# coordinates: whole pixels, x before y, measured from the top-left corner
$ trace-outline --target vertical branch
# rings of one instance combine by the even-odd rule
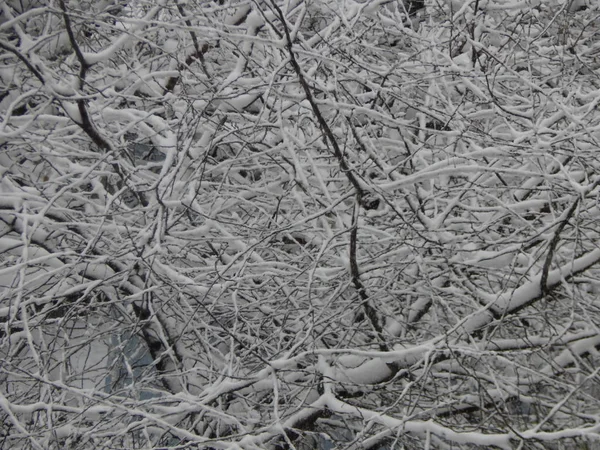
[[[112,145],[96,128],[89,114],[85,99],[80,97],[76,101],[81,119],[80,123],[73,119],[95,144],[101,150],[108,151],[112,149]],[[85,85],[85,80],[90,64],[87,62],[75,37],[70,17],[67,10],[64,0],[59,0],[66,29],[69,40],[80,66],[79,77],[79,89],[82,91]],[[111,165],[125,186],[127,183],[127,177],[118,163],[115,162]],[[132,187],[130,188],[142,206],[148,206],[148,201],[143,193]]]
[[[182,4],[178,2],[177,7],[178,11],[184,20],[185,25],[190,29],[189,33],[191,37],[194,48],[194,52],[185,59],[185,64],[180,64],[179,70],[183,70],[185,66],[190,66],[195,59],[199,60],[202,70],[209,81],[211,79],[210,75],[208,71],[204,57],[210,46],[205,42],[201,47],[196,32],[192,28],[192,22],[187,18],[187,14]],[[169,77],[164,89],[165,93],[172,92],[181,77],[180,76]]]
[[[548,279],[548,275],[556,247],[560,239],[560,234],[573,215],[580,201],[580,197],[578,197],[568,210],[565,217],[558,226],[549,245],[548,253],[546,257],[542,271],[540,282],[540,289],[543,297],[549,293]]]
[[[470,30],[471,38],[475,43],[476,39],[475,32],[477,20],[477,14],[479,10],[479,0],[476,0],[473,9],[474,9],[473,14],[473,21],[470,25]],[[478,58],[478,51],[475,46],[472,46],[471,51],[471,61],[474,68]]]
[[[286,45],[289,55],[291,64],[302,88],[324,135],[326,144],[330,144],[343,172],[346,176],[356,191],[358,196],[357,200],[362,201],[363,189],[358,179],[349,166],[337,141],[314,99],[309,85],[305,78],[293,51],[292,44],[292,40],[287,25],[284,14],[276,3],[273,0],[272,3],[277,11],[284,28],[286,40]]]
[[[302,88],[323,133],[326,143],[330,145],[343,173],[345,174],[355,191],[355,206],[352,227],[350,233],[350,246],[349,250],[350,268],[352,282],[360,297],[365,315],[378,336],[380,343],[380,348],[383,352],[388,350],[383,333],[383,329],[381,325],[375,308],[371,305],[369,296],[364,285],[361,280],[357,259],[358,227],[358,219],[365,192],[358,179],[346,160],[340,147],[332,131],[320,110],[312,94],[309,84],[304,76],[293,50],[291,38],[284,14],[276,3],[271,1],[277,12],[284,29],[286,41],[286,46],[292,66]]]
[[[59,0],[62,11],[63,18],[70,43],[74,51],[80,66],[79,75],[79,89],[82,90],[84,88],[87,71],[90,66],[86,60],[76,40],[73,30],[71,21],[65,5],[64,0]],[[76,101],[81,118],[79,125],[82,129],[101,150],[110,150],[111,147],[107,140],[98,132],[93,124],[88,112],[87,106],[83,98],[80,98]]]

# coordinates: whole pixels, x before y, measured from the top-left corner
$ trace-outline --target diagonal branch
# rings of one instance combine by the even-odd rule
[[[558,226],[550,243],[547,256],[543,267],[540,282],[541,295],[546,296],[549,290],[547,285],[548,283],[548,274],[556,247],[560,239],[560,234],[573,215],[580,201],[580,197],[578,197],[567,212],[564,218]]]
[[[2,40],[0,40],[0,48],[1,48],[15,55],[18,59],[22,61],[30,72],[34,74],[34,75],[42,84],[46,84],[46,80],[38,69],[34,66],[32,62],[24,56],[18,48],[13,46]]]
[[[370,303],[370,299],[361,280],[357,261],[358,221],[359,210],[362,205],[365,192],[358,178],[348,164],[336,139],[313,97],[311,89],[303,74],[292,47],[292,39],[283,13],[277,4],[273,1],[272,3],[278,14],[286,35],[286,45],[292,66],[304,91],[306,97],[309,102],[325,138],[325,144],[329,143],[342,171],[354,188],[356,201],[354,216],[350,236],[350,245],[349,252],[352,283],[360,296],[365,314],[379,338],[381,351],[388,351],[388,346],[384,343],[383,330],[378,318],[376,310]]]
[[[326,144],[330,144],[342,170],[354,188],[357,193],[357,199],[362,200],[364,190],[356,176],[348,164],[338,143],[334,135],[322,114],[314,98],[310,87],[305,77],[295,56],[292,46],[292,41],[284,14],[276,3],[272,1],[273,6],[276,10],[283,25],[286,38],[286,45],[289,55],[291,64],[305,93],[306,97],[310,104],[314,114],[324,135]]]
[[[80,65],[79,78],[79,89],[82,90],[85,84],[85,79],[87,71],[90,66],[86,60],[75,37],[73,30],[72,25],[64,0],[59,1],[63,13],[62,13],[68,37]],[[100,149],[107,150],[111,149],[109,142],[98,132],[93,124],[88,112],[87,106],[83,98],[79,98],[77,101],[78,110],[81,117],[81,123],[78,124],[81,128],[92,140]]]

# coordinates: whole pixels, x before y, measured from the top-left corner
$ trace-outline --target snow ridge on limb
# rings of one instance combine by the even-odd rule
[[[393,417],[366,409],[354,406],[341,401],[330,395],[327,399],[327,407],[335,413],[342,414],[348,414],[364,418],[369,422],[378,423],[384,426],[393,432],[408,433],[423,437],[430,433],[438,437],[456,444],[467,444],[485,446],[492,446],[504,449],[512,449],[511,441],[512,435],[507,433],[503,434],[471,432],[456,432],[437,423],[432,420],[428,421],[405,420]]]
[[[535,276],[529,281],[512,292],[502,294],[487,307],[483,310],[475,313],[468,318],[464,323],[463,327],[466,332],[470,334],[479,330],[484,327],[497,317],[504,317],[508,315],[513,314],[529,306],[536,301],[543,297],[544,293],[541,286],[544,273]],[[551,290],[560,284],[563,280],[567,280],[572,277],[587,270],[597,264],[600,260],[600,249],[596,249],[583,255],[571,262],[549,272],[546,278],[546,289]]]
[[[448,346],[446,335],[433,338],[430,342],[407,348],[398,347],[391,351],[374,354],[367,352],[356,352],[363,357],[374,357],[369,361],[363,363],[357,367],[346,369],[338,366],[336,371],[339,382],[349,382],[359,384],[375,384],[388,380],[396,374],[387,365],[392,361],[398,369],[407,369],[425,358],[427,354],[443,349]],[[531,305],[543,296],[540,284],[542,275],[540,274],[509,294],[504,294],[485,307],[465,318],[450,331],[448,335],[452,334],[455,330],[468,335],[479,332],[495,320],[507,317]],[[565,280],[589,269],[600,261],[600,249],[596,249],[565,265],[552,271],[548,275],[548,288],[552,289]],[[595,335],[591,340],[598,339]],[[493,342],[487,345],[494,346]]]

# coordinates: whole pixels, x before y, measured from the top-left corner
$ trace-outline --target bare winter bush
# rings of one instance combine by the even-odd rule
[[[489,448],[597,448],[600,429],[600,246],[600,10],[596,2],[565,0],[292,1],[175,1],[6,0],[0,6],[0,446],[7,449],[322,448],[358,449]]]

